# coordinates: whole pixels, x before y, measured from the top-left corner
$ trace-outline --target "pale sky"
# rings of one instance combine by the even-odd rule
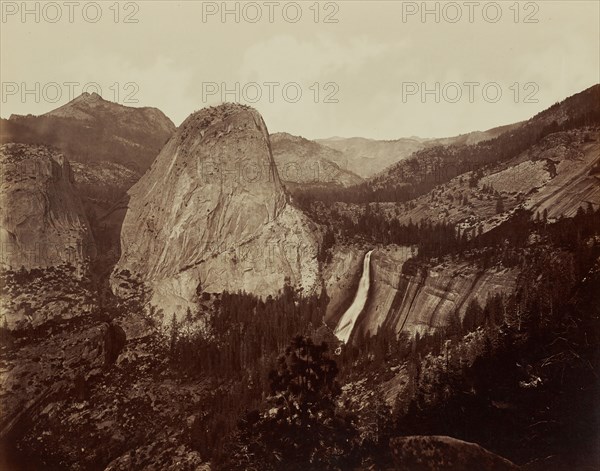
[[[133,106],[157,106],[178,125],[192,112],[224,100],[251,104],[261,112],[271,133],[281,131],[312,138],[362,136],[381,140],[412,136],[441,137],[485,129],[526,119],[557,101],[600,82],[600,1],[519,1],[492,2],[428,2],[429,14],[421,9],[422,2],[378,1],[306,2],[227,2],[232,12],[222,19],[222,2],[166,1],[121,2],[116,9],[113,2],[28,2],[29,12],[24,17],[20,2],[2,2],[0,78],[2,83],[1,116],[44,113],[69,101],[69,92],[79,95],[85,84],[91,93],[97,82],[104,98]],[[433,93],[420,96],[424,87]],[[298,89],[303,95],[294,103]],[[263,98],[253,104],[258,92]]]

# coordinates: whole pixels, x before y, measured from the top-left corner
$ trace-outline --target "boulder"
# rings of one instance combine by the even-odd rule
[[[398,470],[423,471],[477,471],[481,470],[492,471],[515,471],[520,468],[508,460],[488,451],[476,444],[463,441],[446,436],[409,436],[390,439],[390,444],[393,458]]]

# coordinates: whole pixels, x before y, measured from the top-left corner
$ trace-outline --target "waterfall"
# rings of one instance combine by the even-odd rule
[[[365,254],[363,265],[363,271],[355,297],[351,305],[343,315],[338,324],[334,332],[338,339],[345,343],[348,341],[358,317],[364,308],[367,300],[370,283],[370,260],[373,249]]]

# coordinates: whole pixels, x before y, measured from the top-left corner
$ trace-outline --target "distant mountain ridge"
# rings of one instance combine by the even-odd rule
[[[379,140],[361,137],[342,138],[337,136],[325,139],[319,139],[315,142],[339,151],[343,154],[348,169],[364,178],[368,178],[380,173],[390,166],[395,164],[409,157],[415,152],[424,149],[441,145],[470,145],[494,138],[512,129],[518,128],[522,123],[515,123],[494,128],[484,131],[475,131],[455,136],[443,138],[423,138],[414,136],[392,140]]]
[[[416,151],[425,147],[424,143],[415,139],[400,139],[391,141],[377,140],[359,137],[350,138],[322,139],[314,141],[322,145],[338,151],[342,153],[347,164],[347,169],[364,178],[367,178],[377,173],[390,165],[407,157]]]
[[[469,139],[459,139],[455,142],[438,144],[418,151],[408,159],[398,162],[368,180],[366,184],[370,191],[379,195],[379,199],[385,201],[405,193],[408,185],[415,196],[427,192],[435,185],[449,180],[462,173],[490,164],[495,164],[515,157],[550,134],[583,126],[594,126],[600,122],[600,85],[596,85],[555,104],[526,121],[490,130],[487,134],[495,137],[469,144]]]
[[[64,154],[70,162],[77,193],[81,196],[87,216],[102,254],[118,253],[120,226],[124,211],[115,209],[123,206],[122,199],[127,191],[151,165],[163,146],[175,131],[175,125],[166,115],[156,108],[144,107],[139,108],[126,106],[106,100],[95,93],[84,93],[62,106],[40,116],[26,115],[12,115],[9,120],[2,119],[0,123],[0,143],[19,143],[51,146]]]
[[[40,116],[26,115],[13,115],[7,120],[1,120],[0,142],[41,143],[59,148],[72,161],[91,163],[104,161],[118,163],[138,172],[143,172],[149,167],[160,150],[176,129],[174,123],[158,109],[149,107],[137,108],[121,105],[104,99],[95,93],[85,93],[58,108]]]
[[[422,150],[357,186],[345,189],[308,191],[294,195],[318,222],[329,226],[336,239],[332,255],[333,272],[358,272],[365,250],[349,249],[348,244],[356,232],[369,241],[368,247],[378,244],[412,244],[425,238],[397,237],[418,227],[446,227],[449,231],[432,238],[432,246],[440,247],[454,237],[456,245],[470,241],[507,237],[521,224],[536,223],[549,225],[596,211],[600,208],[600,84],[565,99],[522,123],[497,129],[498,136],[475,144],[440,145]],[[423,332],[446,324],[452,312],[464,313],[472,299],[484,300],[495,293],[513,291],[518,273],[508,267],[472,266],[472,260],[440,258],[416,269],[397,270],[415,253],[403,246],[396,248],[376,249],[372,257],[372,301],[367,304],[356,326],[358,334],[375,333],[384,324],[398,331]],[[356,286],[347,274],[340,283],[337,275],[327,282],[327,290],[333,301],[329,313],[333,320],[342,313],[339,307],[344,296],[351,299]]]
[[[339,151],[313,141],[286,133],[275,133],[270,136],[273,155],[281,179],[287,183],[322,185],[334,184],[345,187],[361,183],[363,179],[353,172],[347,169],[347,163],[345,155]]]

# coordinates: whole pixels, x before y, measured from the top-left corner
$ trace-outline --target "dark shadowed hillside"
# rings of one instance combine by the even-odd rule
[[[84,93],[62,107],[40,116],[27,115],[27,116],[14,115],[1,123],[0,139],[2,143],[15,142],[52,145],[60,149],[72,161],[84,163],[112,162],[120,164],[139,172],[146,171],[160,150],[175,130],[174,123],[159,110],[154,108],[135,108],[123,106],[103,99],[97,94]]]

